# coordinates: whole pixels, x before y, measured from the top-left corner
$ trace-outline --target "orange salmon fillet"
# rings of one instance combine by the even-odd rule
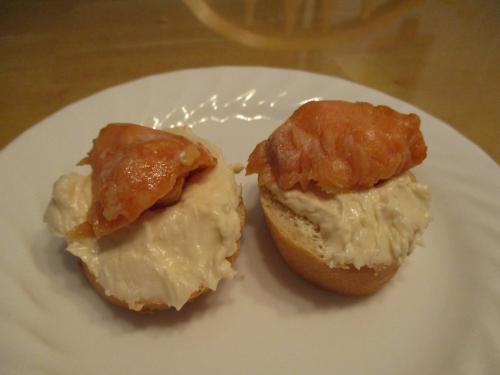
[[[416,114],[402,114],[386,106],[377,106],[367,103],[353,103],[342,101],[313,101],[305,104],[298,108],[287,121],[275,130],[268,139],[258,144],[249,157],[246,174],[259,173],[259,183],[265,185],[276,182],[281,189],[286,190],[297,188],[304,190],[317,186],[326,193],[333,193],[366,189],[380,182],[400,174],[422,162],[426,156],[427,149],[420,128],[420,120]]]
[[[194,143],[182,136],[133,124],[110,124],[103,128],[93,143],[93,147],[81,164],[90,164],[92,168],[92,203],[87,216],[88,222],[80,225],[80,235],[85,232],[98,238],[111,233],[133,222],[146,210],[157,204],[171,204],[180,198],[185,179],[190,173],[215,166],[217,161],[204,146]]]

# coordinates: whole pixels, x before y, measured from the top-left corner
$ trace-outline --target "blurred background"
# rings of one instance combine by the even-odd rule
[[[500,1],[406,0],[355,1],[313,0],[147,0],[139,1],[113,0],[25,1],[5,0],[0,3],[0,148],[26,129],[63,106],[108,87],[147,75],[188,68],[221,65],[256,65],[300,69],[344,78],[379,90],[411,103],[448,123],[500,162]]]

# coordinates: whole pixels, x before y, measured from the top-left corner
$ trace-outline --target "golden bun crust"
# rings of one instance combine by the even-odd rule
[[[278,250],[291,269],[308,281],[327,290],[347,295],[359,296],[371,294],[381,289],[396,273],[399,268],[399,263],[395,262],[389,265],[380,267],[376,269],[364,267],[358,270],[352,266],[345,268],[331,268],[324,261],[313,249],[317,246],[318,239],[303,235],[309,231],[317,231],[313,224],[306,219],[297,215],[275,199],[266,187],[260,186],[260,201],[266,221]],[[298,230],[298,227],[306,228],[306,230]]]
[[[169,309],[171,306],[161,302],[142,300],[136,301],[137,304],[143,305],[140,310],[132,310],[125,301],[121,300],[115,296],[107,294],[105,289],[97,280],[94,274],[89,269],[84,262],[80,260],[80,264],[83,273],[89,282],[102,298],[115,305],[135,312],[146,313]],[[240,196],[240,203],[238,208],[240,217],[240,227],[243,228],[245,221],[246,214],[244,206]],[[191,302],[209,290],[203,286],[192,294],[188,302]],[[237,242],[237,249],[235,253],[226,259],[233,265],[240,252],[240,239]]]

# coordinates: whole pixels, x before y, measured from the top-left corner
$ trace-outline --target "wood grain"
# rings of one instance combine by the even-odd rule
[[[448,123],[481,147],[500,163],[500,108],[498,101],[500,46],[500,2],[492,1],[469,2],[461,1],[392,1],[375,9],[373,3],[365,1],[328,3],[324,1],[286,0],[271,2],[260,0],[233,1],[225,0],[199,1],[217,16],[208,20],[191,1],[146,0],[142,1],[11,1],[0,2],[0,106],[0,147],[4,146],[23,131],[47,116],[68,104],[105,88],[147,75],[186,68],[219,65],[260,65],[302,69],[345,78],[380,90],[416,105]]]

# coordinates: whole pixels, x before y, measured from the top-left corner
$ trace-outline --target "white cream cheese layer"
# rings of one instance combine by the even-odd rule
[[[203,142],[218,159],[216,167],[209,171],[198,174],[186,186],[180,201],[170,207],[147,212],[137,221],[124,229],[98,240],[92,238],[69,240],[68,251],[81,259],[108,293],[128,303],[130,309],[141,310],[144,301],[168,304],[179,309],[187,302],[192,294],[202,287],[215,290],[221,278],[230,278],[236,273],[226,258],[237,252],[237,242],[240,237],[240,220],[238,208],[240,200],[240,189],[235,181],[233,172],[226,166],[219,150],[212,145]],[[85,221],[87,212],[91,202],[91,185],[89,176],[70,174],[60,177],[54,186],[53,196],[45,215],[45,220],[56,234],[64,236],[76,225]]]
[[[413,181],[410,174],[406,173],[388,181],[381,185],[364,191],[338,194],[331,198],[323,199],[310,192],[303,192],[295,190],[283,191],[275,184],[268,187],[276,199],[298,215],[306,218],[319,228],[323,245],[316,250],[331,268],[353,265],[357,270],[364,266],[375,268],[395,262],[401,262],[412,250],[415,244],[420,244],[423,231],[430,221],[429,206],[430,194],[427,186]]]

